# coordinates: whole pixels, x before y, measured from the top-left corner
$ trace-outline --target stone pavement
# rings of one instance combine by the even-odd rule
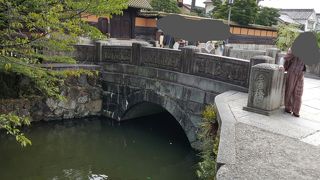
[[[217,179],[320,179],[320,80],[315,79],[305,78],[305,82],[302,108],[300,113],[301,117],[297,118],[289,114],[283,112],[283,108],[282,110],[270,116],[266,116],[245,111],[242,108],[247,105],[247,100],[248,94],[234,91],[230,91],[220,95],[216,103],[222,124],[221,137],[221,156],[218,155],[218,163],[224,164],[219,170],[217,174]],[[229,132],[229,134],[223,134],[224,130]],[[226,152],[222,151],[225,146]],[[228,142],[235,142],[229,145]]]

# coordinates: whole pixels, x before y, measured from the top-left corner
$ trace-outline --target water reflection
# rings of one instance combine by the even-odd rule
[[[26,134],[32,139],[33,145],[27,148],[20,148],[13,138],[1,133],[0,138],[0,179],[33,179],[66,179],[123,180],[153,179],[166,180],[180,180],[196,179],[195,172],[196,164],[198,160],[194,151],[192,150],[184,133],[179,127],[177,122],[168,114],[162,114],[133,120],[129,120],[120,124],[114,121],[101,118],[96,118],[80,119],[69,121],[32,124],[32,128],[26,130]]]

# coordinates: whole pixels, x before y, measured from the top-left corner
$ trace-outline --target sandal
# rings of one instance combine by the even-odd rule
[[[300,117],[300,115],[293,113],[293,116],[298,117]]]
[[[293,113],[289,110],[285,109],[285,112],[290,114]]]

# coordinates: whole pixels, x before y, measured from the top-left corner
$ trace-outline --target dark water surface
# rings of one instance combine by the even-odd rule
[[[195,171],[198,160],[196,153],[192,150],[188,141],[183,131],[175,120],[167,113],[147,117],[125,121],[120,124],[112,120],[98,117],[65,121],[43,122],[32,124],[31,128],[26,130],[26,134],[32,141],[33,145],[22,149],[17,143],[13,137],[0,133],[0,180],[23,180],[27,179],[34,180],[82,179],[135,180],[153,179],[162,180],[191,180],[196,179]]]

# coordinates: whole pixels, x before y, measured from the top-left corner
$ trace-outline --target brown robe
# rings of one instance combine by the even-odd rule
[[[284,67],[287,72],[286,84],[285,91],[285,106],[286,110],[291,111],[296,114],[299,115],[300,110],[302,102],[302,98],[304,82],[304,77],[305,65],[302,60],[290,53],[288,53],[284,58],[285,60]]]

